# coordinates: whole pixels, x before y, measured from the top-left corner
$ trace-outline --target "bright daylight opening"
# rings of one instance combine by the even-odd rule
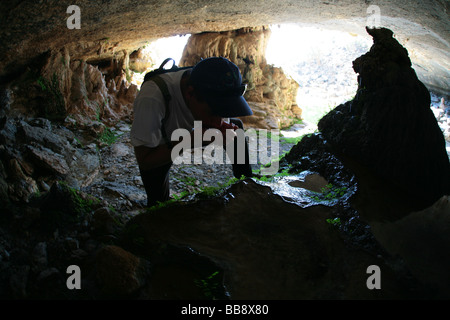
[[[357,76],[352,68],[352,61],[368,51],[372,43],[370,39],[346,32],[327,30],[310,27],[304,27],[293,24],[271,26],[271,36],[268,43],[266,54],[266,62],[282,68],[284,72],[298,82],[300,86],[297,96],[297,104],[302,110],[302,117],[304,121],[312,126],[316,126],[321,117],[336,106],[353,98],[357,89]]]
[[[145,71],[141,73],[134,73],[131,82],[137,85],[140,87],[144,78],[145,74],[151,70],[158,68],[161,64],[166,58],[173,58],[178,66],[180,61],[181,60],[184,48],[190,36],[189,34],[187,35],[177,36],[162,38],[150,43],[143,48],[144,54],[148,53],[152,58],[152,66]],[[170,68],[170,65],[166,66]]]
[[[353,98],[357,89],[357,76],[352,68],[352,61],[368,51],[372,44],[371,39],[345,32],[327,30],[310,27],[305,27],[294,24],[271,26],[271,36],[268,43],[266,54],[267,63],[281,67],[286,74],[298,82],[300,86],[297,96],[297,103],[303,111],[302,116],[303,120],[313,128],[317,125],[318,120],[330,110],[336,106]],[[184,35],[159,39],[147,45],[143,50],[149,52],[153,60],[153,65],[145,72],[133,75],[133,83],[140,85],[146,72],[159,66],[165,58],[172,57],[178,65],[185,47],[190,35]]]

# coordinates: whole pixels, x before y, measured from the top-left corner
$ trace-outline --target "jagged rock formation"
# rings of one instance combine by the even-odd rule
[[[214,33],[204,33],[191,36],[184,50],[180,65],[185,66],[193,66],[202,59],[214,56],[221,56],[227,58],[238,66],[243,76],[243,81],[248,84],[245,96],[255,115],[241,118],[248,127],[275,129],[283,128],[291,125],[297,120],[301,118],[301,110],[298,106],[296,100],[298,85],[296,81],[286,76],[280,68],[267,64],[265,57],[265,53],[270,32],[267,26],[258,28],[245,28],[233,31]]]
[[[107,125],[112,126],[121,120],[132,121],[132,104],[137,93],[137,86],[129,83],[127,79],[126,66],[128,55],[118,60],[114,59],[104,61],[100,64],[88,63],[84,60],[71,60],[68,51],[64,49],[55,53],[46,55],[37,61],[18,77],[11,80],[8,85],[0,88],[3,97],[0,116],[33,118],[42,117],[61,123],[66,122],[69,126],[75,122],[79,126],[91,126],[95,122],[103,122],[97,126]]]
[[[430,94],[424,85],[418,80],[406,50],[394,39],[392,31],[382,28],[380,29],[366,29],[375,41],[370,51],[353,62],[353,68],[358,74],[359,87],[355,99],[337,107],[319,121],[318,127],[325,139],[341,153],[365,167],[376,176],[410,195],[415,203],[421,203],[422,208],[428,207],[444,195],[450,194],[450,163],[445,148],[444,137],[430,108]]]
[[[0,157],[2,161],[2,182],[8,185],[7,192],[1,200],[6,203],[9,199],[19,203],[28,203],[31,198],[43,192],[48,191],[51,185],[58,180],[64,180],[74,187],[79,188],[90,184],[98,173],[100,165],[100,160],[95,145],[85,148],[77,147],[80,142],[75,140],[75,134],[64,126],[53,124],[47,119],[37,118],[29,122],[22,120],[7,118],[0,133],[2,144],[0,151]]]

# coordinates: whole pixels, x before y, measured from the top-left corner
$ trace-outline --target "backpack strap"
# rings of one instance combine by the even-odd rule
[[[164,66],[167,62],[172,61],[173,61],[173,64],[171,69],[176,69],[178,68],[175,63],[175,60],[172,58],[166,58],[161,64],[159,68],[161,71],[162,69],[167,70],[163,68],[165,67]]]
[[[165,81],[158,75],[153,75],[149,80],[153,81],[159,88],[163,96],[165,103],[165,114],[163,119],[162,120],[161,125],[161,129],[162,135],[164,139],[169,146],[169,147],[173,147],[169,138],[168,137],[166,129],[166,123],[170,113],[169,105],[170,99],[171,101],[171,96],[169,92],[168,87]]]
[[[167,144],[172,148],[172,144],[170,139],[168,138],[166,130],[166,126],[165,124],[167,120],[170,113],[169,104],[171,97],[166,82],[159,75],[164,74],[170,72],[174,72],[187,69],[191,69],[193,67],[179,67],[175,64],[175,60],[172,58],[166,58],[161,64],[159,68],[149,72],[145,75],[143,83],[150,80],[155,82],[161,91],[164,98],[166,109],[165,115],[162,120],[161,129],[163,137]],[[173,61],[173,66],[169,69],[165,69],[164,67],[169,61]]]

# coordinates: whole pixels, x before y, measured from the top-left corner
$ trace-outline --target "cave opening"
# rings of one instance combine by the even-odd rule
[[[302,110],[302,119],[315,127],[319,119],[334,107],[349,100],[355,95],[357,87],[357,76],[352,68],[352,61],[369,50],[372,43],[371,38],[352,33],[341,31],[329,30],[311,26],[305,26],[293,23],[270,26],[271,34],[267,44],[266,53],[267,63],[282,68],[285,73],[299,84],[297,96],[297,102]],[[144,72],[133,72],[130,82],[140,86],[145,73],[159,66],[168,57],[173,58],[177,64],[181,61],[183,51],[191,35],[187,34],[158,39],[144,46],[142,52],[144,56],[151,57],[151,62]]]
[[[357,75],[353,68],[353,61],[368,52],[373,44],[370,35],[362,35],[346,31],[328,29],[317,26],[294,23],[270,25],[270,33],[265,50],[265,57],[268,64],[281,68],[286,75],[296,81],[299,85],[296,97],[297,104],[302,110],[301,120],[305,126],[298,128],[280,128],[281,137],[299,139],[304,135],[317,130],[317,123],[322,117],[337,106],[353,99],[358,88]],[[152,42],[147,42],[141,49],[141,56],[147,59],[146,69],[133,68],[130,82],[140,87],[144,77],[147,72],[158,67],[166,58],[170,57],[174,59],[176,64],[180,64],[191,34],[182,34],[170,37],[161,38]],[[447,152],[450,152],[450,147],[447,141]],[[436,102],[436,97],[432,95],[432,101]],[[131,53],[130,58],[130,67],[132,57]]]
[[[145,44],[142,48],[142,56],[147,58],[148,63],[146,68],[139,69],[138,72],[134,72],[131,78],[131,83],[138,85],[140,87],[143,81],[145,74],[151,70],[159,67],[163,61],[167,58],[173,58],[176,64],[179,64],[180,60],[181,60],[184,48],[191,34],[186,34],[184,35],[176,35],[176,36],[160,38],[154,41]]]

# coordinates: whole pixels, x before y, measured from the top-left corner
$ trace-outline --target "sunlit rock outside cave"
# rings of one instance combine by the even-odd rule
[[[145,1],[71,4],[62,2],[11,1],[0,4],[3,47],[0,52],[0,298],[6,300],[52,299],[73,300],[129,299],[146,300],[346,300],[449,299],[450,238],[450,135],[448,2],[387,1],[378,6],[364,1],[282,2],[260,1],[214,1],[149,3]],[[252,178],[235,179],[230,164],[207,161],[173,164],[170,174],[170,200],[147,209],[145,191],[129,136],[134,117],[133,104],[147,73],[159,67],[166,58],[173,58],[177,67],[189,67],[208,57],[224,57],[237,65],[248,88],[244,95],[254,115],[241,117],[254,158]],[[268,137],[266,146],[260,144],[263,136]],[[278,168],[268,175],[268,168]]]

